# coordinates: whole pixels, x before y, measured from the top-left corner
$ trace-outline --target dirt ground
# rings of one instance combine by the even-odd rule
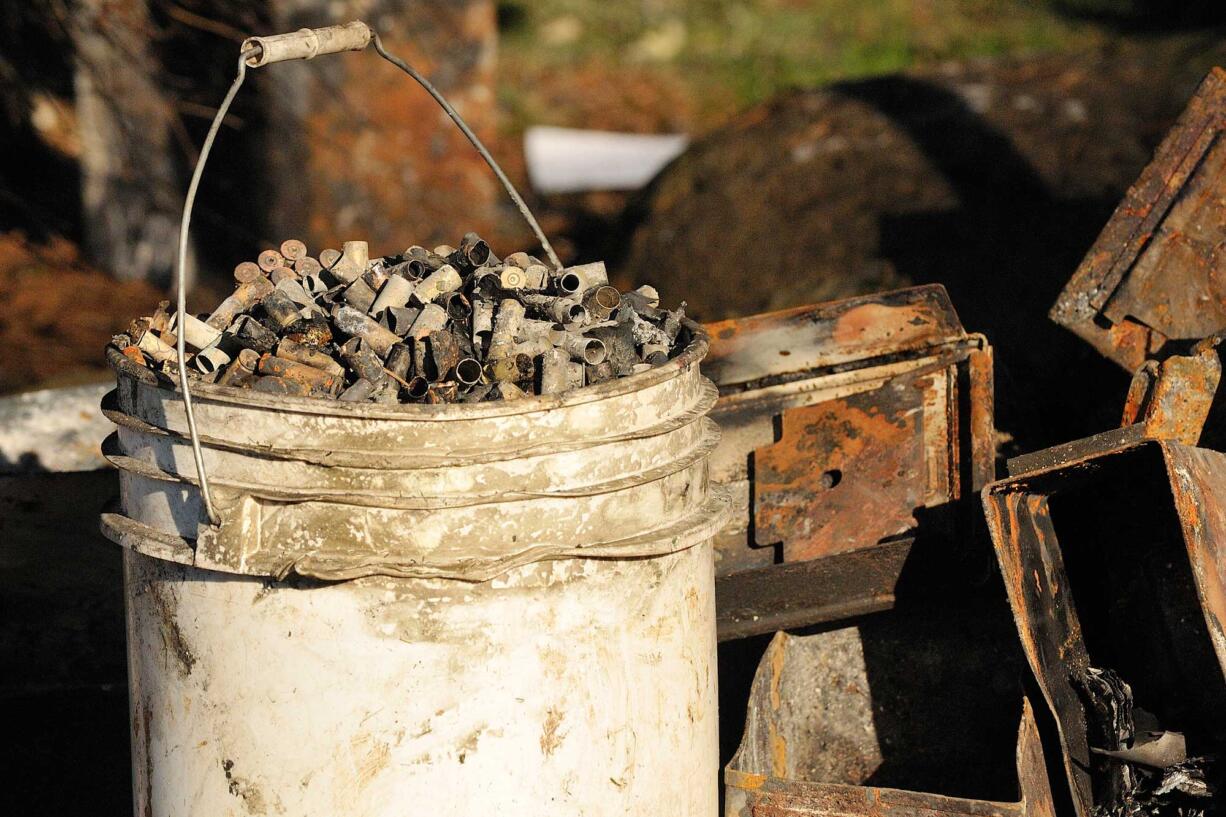
[[[76,247],[62,237],[45,243],[34,243],[18,232],[0,234],[0,346],[7,351],[0,357],[0,393],[18,391],[35,386],[49,387],[98,380],[106,375],[101,350],[112,334],[123,329],[139,309],[155,304],[165,295],[150,285],[139,281],[116,281],[106,273],[82,261]]]

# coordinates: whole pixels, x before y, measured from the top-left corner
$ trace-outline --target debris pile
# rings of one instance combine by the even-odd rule
[[[165,302],[153,315],[134,320],[126,333],[113,337],[113,345],[129,360],[171,376],[177,372],[176,342],[180,330],[189,353],[188,375],[198,380],[281,395],[324,397],[356,402],[472,402],[559,393],[648,370],[667,361],[692,340],[682,305],[676,310],[661,309],[657,290],[647,285],[625,294],[610,286],[603,262],[554,270],[527,253],[517,252],[500,261],[478,235],[468,232],[458,246],[412,247],[397,255],[369,260],[366,241],[347,241],[342,250],[326,249],[313,258],[304,243],[293,238],[235,267],[236,290],[208,315],[185,315],[182,328]]]
[[[1183,733],[1158,729],[1156,718],[1135,706],[1131,687],[1114,670],[1091,667],[1078,680],[1088,717],[1088,738],[1114,748],[1091,747],[1091,751],[1103,759],[1106,772],[1099,775],[1093,817],[1145,817],[1163,815],[1182,817],[1203,817],[1218,813],[1215,796],[1219,788],[1217,758],[1212,756],[1188,757],[1186,738]],[[1139,729],[1139,722],[1150,722],[1154,728]]]

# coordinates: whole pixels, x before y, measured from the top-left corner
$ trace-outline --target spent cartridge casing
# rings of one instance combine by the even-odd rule
[[[296,262],[301,260],[307,257],[307,247],[305,243],[297,239],[287,239],[280,244],[280,253],[287,261]]]
[[[375,316],[382,314],[385,310],[393,307],[402,308],[406,306],[415,289],[414,283],[401,275],[390,275],[383,284],[368,311]]]
[[[329,355],[317,349],[287,338],[280,340],[276,347],[276,356],[288,360],[316,368],[339,378],[344,378],[345,372],[344,367]]]
[[[236,316],[253,308],[260,303],[269,294],[274,291],[274,286],[264,275],[250,282],[239,284],[235,291],[220,304],[206,320],[208,324],[218,329],[223,329],[231,324]]]
[[[254,375],[260,358],[260,354],[249,348],[242,348],[227,367],[226,366],[217,380],[217,385],[230,386],[241,386],[249,382]]]
[[[401,341],[399,336],[382,326],[366,314],[350,306],[335,306],[332,311],[332,319],[337,329],[347,336],[362,338],[380,358],[386,356],[392,346]]]
[[[308,384],[276,376],[261,376],[255,378],[252,387],[254,391],[282,396],[308,396],[311,392],[311,388]]]
[[[263,271],[271,273],[274,270],[285,265],[285,258],[281,253],[273,249],[265,249],[259,253],[257,260],[257,264]]]
[[[214,345],[219,341],[222,335],[222,331],[197,318],[189,313],[184,314],[182,327],[179,326],[177,313],[171,315],[169,323],[169,330],[177,334],[182,334],[186,345],[198,350]]]
[[[364,402],[370,399],[373,395],[375,391],[375,387],[373,383],[363,378],[359,378],[339,395],[338,399],[342,401],[353,402]]]
[[[415,340],[420,340],[431,334],[444,328],[447,322],[447,315],[445,310],[437,304],[429,303],[424,306],[409,330],[409,336]]]

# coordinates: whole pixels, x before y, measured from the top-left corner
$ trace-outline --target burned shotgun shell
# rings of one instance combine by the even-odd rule
[[[558,323],[566,325],[587,323],[591,319],[587,310],[576,298],[557,298],[546,306],[547,313]]]
[[[331,270],[341,258],[342,254],[339,250],[329,248],[321,251],[319,255],[319,262],[324,270]]]
[[[353,283],[364,273],[369,262],[369,251],[367,241],[346,241],[343,245],[343,250],[339,258],[329,269],[335,278],[345,283]]]
[[[493,325],[489,353],[489,357],[496,357],[510,349],[520,331],[525,314],[525,308],[523,304],[513,299],[505,299],[500,302]]]
[[[543,395],[560,393],[566,391],[569,387],[569,376],[567,368],[570,362],[569,357],[565,352],[559,349],[551,349],[541,356],[541,364],[539,373],[538,392]]]
[[[553,321],[524,318],[520,323],[520,327],[515,337],[515,341],[544,341],[554,346],[556,336],[560,337],[559,333],[566,331],[559,329]]]
[[[217,381],[217,385],[230,386],[241,386],[254,376],[260,357],[258,353],[249,348],[245,348],[240,350],[234,360],[224,369]]]
[[[342,298],[350,306],[365,313],[369,312],[377,297],[376,293],[363,278],[359,277],[347,286],[342,292]]]
[[[479,345],[479,337],[491,335],[493,329],[494,303],[488,300],[478,299],[472,305],[472,335],[475,345]]]
[[[258,266],[267,273],[285,265],[285,259],[279,251],[272,249],[266,249],[259,253],[257,260]]]
[[[282,266],[271,271],[269,275],[270,280],[276,285],[286,280],[297,281],[299,277],[294,270],[287,266]]]
[[[313,298],[296,278],[283,278],[276,282],[276,290],[283,293],[300,306],[314,306],[315,302]]]
[[[296,239],[287,239],[280,244],[280,251],[283,257],[289,261],[296,262],[306,258],[307,254],[307,247],[303,241]]]
[[[375,293],[380,291],[387,280],[390,274],[381,262],[376,262],[369,267],[361,276]]]
[[[478,360],[472,357],[466,357],[460,359],[455,365],[453,369],[453,375],[456,381],[465,386],[471,386],[480,382],[483,372],[481,365]]]
[[[571,357],[588,364],[595,365],[603,362],[607,356],[607,351],[603,341],[594,337],[587,337],[569,332],[563,332],[558,339],[554,341],[554,345],[567,353]]]
[[[244,315],[237,318],[227,331],[241,345],[262,354],[271,351],[278,341],[278,336],[253,317],[249,315]]]
[[[206,348],[216,343],[222,337],[222,331],[202,321],[188,313],[184,313],[182,329],[179,326],[177,313],[170,317],[170,330],[177,334],[182,334],[185,344],[197,350]]]
[[[158,336],[154,330],[147,330],[141,335],[136,345],[138,349],[156,362],[160,363],[172,360],[177,357],[176,350]]]
[[[262,305],[267,315],[280,329],[284,329],[300,320],[302,316],[298,313],[301,307],[282,291],[274,290],[263,299]]]
[[[340,348],[340,354],[359,377],[369,380],[378,388],[389,379],[389,375],[384,369],[382,359],[364,339],[358,337],[354,337],[344,343]]]
[[[641,349],[641,357],[644,362],[654,366],[667,362],[668,358],[668,346],[663,344],[644,344]]]
[[[322,265],[317,259],[310,257],[305,257],[294,262],[294,269],[300,277],[314,276],[319,274],[322,269]]]
[[[528,281],[526,273],[523,269],[513,266],[505,266],[499,274],[499,282],[502,288],[508,290],[517,290],[526,288]]]
[[[399,275],[390,275],[385,282],[368,310],[372,314],[377,316],[390,307],[402,308],[406,306],[415,289],[414,283]]]
[[[235,280],[239,283],[249,283],[265,275],[264,271],[256,263],[248,261],[244,261],[235,266],[233,273]]]
[[[487,242],[481,239],[476,233],[468,232],[463,236],[458,249],[459,254],[464,257],[470,267],[475,268],[483,265],[490,259],[490,248]]]
[[[262,375],[270,375],[306,384],[314,391],[327,394],[337,394],[343,384],[343,378],[313,366],[268,354],[260,357],[257,371]]]
[[[283,359],[303,364],[321,370],[343,380],[345,373],[344,368],[328,354],[285,337],[276,346],[276,356]]]
[[[389,329],[399,336],[406,337],[409,333],[413,324],[422,310],[411,307],[389,307],[383,314],[382,319],[386,320]]]
[[[616,325],[598,328],[590,331],[587,335],[601,340],[605,346],[607,354],[607,359],[611,364],[616,376],[624,376],[632,373],[634,365],[640,362],[638,356],[632,332],[630,326],[626,324],[616,324]]]
[[[597,321],[603,321],[613,316],[620,306],[621,302],[621,294],[614,287],[603,285],[589,290],[584,294],[581,302],[593,319]]]
[[[533,263],[531,257],[525,252],[521,252],[510,253],[503,261],[504,265],[525,268]]]
[[[323,280],[318,273],[303,276],[300,281],[304,289],[313,297],[318,297],[327,291],[328,286]]]
[[[311,391],[310,386],[304,383],[276,376],[265,376],[255,378],[252,390],[282,396],[308,396]]]
[[[431,334],[444,328],[447,322],[447,315],[444,309],[436,304],[431,303],[425,305],[410,328],[408,335],[415,340],[420,340]]]
[[[462,292],[457,291],[446,294],[442,300],[442,305],[450,319],[457,322],[465,321],[472,313],[472,307],[470,301]]]
[[[450,373],[462,357],[457,340],[451,331],[441,330],[431,334],[425,339],[429,352],[429,364],[425,372],[418,371],[418,374],[424,374],[432,381],[442,380]]]
[[[566,366],[567,390],[582,388],[585,384],[585,367],[583,363],[575,361],[568,361]]]
[[[504,400],[516,400],[528,398],[528,394],[512,382],[508,381],[496,383],[496,388],[500,398]]]
[[[615,372],[612,363],[607,360],[595,365],[590,365],[586,367],[585,379],[588,384],[593,384],[605,381],[615,377]]]
[[[525,288],[532,290],[541,290],[545,288],[549,279],[549,269],[543,265],[533,263],[524,268],[524,272],[526,281]]]
[[[390,374],[401,380],[405,380],[408,376],[409,370],[413,364],[413,356],[410,347],[402,342],[393,346],[388,354],[384,367]]]
[[[425,397],[429,390],[430,385],[426,378],[422,376],[415,376],[408,381],[408,385],[405,388],[405,395],[412,399],[419,400]]]
[[[218,371],[231,361],[231,356],[217,346],[212,346],[198,352],[192,359],[192,365],[202,373],[208,375]]]
[[[533,358],[526,354],[513,352],[503,356],[488,360],[485,367],[487,374],[491,380],[502,382],[519,382],[531,379],[534,372]]]
[[[349,306],[335,306],[332,311],[332,317],[337,329],[346,335],[363,338],[380,358],[386,355],[392,346],[400,342],[401,338],[372,319],[368,315]]]
[[[424,305],[436,300],[439,296],[459,289],[462,284],[461,276],[455,268],[449,265],[444,265],[430,274],[416,285],[413,296],[418,303]]]
[[[220,330],[231,324],[236,316],[251,309],[261,302],[270,293],[274,291],[274,285],[266,278],[261,276],[251,282],[240,284],[233,293],[222,302],[206,320],[209,325]]]
[[[360,378],[339,395],[338,399],[342,401],[353,402],[362,402],[370,399],[375,391],[375,385],[368,380]]]

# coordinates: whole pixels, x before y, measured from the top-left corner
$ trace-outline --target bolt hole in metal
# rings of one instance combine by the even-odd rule
[[[823,488],[829,489],[838,485],[842,479],[842,472],[838,469],[832,469],[824,472],[819,480]]]

